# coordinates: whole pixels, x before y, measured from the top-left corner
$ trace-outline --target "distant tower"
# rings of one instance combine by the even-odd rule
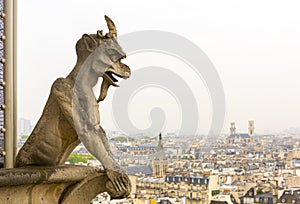
[[[153,176],[156,177],[163,177],[166,175],[166,171],[168,167],[168,161],[165,154],[163,147],[162,140],[162,136],[160,132],[159,137],[159,139],[157,149],[156,155],[155,153],[152,163]]]
[[[32,128],[31,125],[31,121],[23,118],[20,118],[18,121],[18,134],[19,136],[26,135],[28,136],[31,132]]]
[[[235,122],[231,122],[233,123],[230,123],[230,133],[231,135],[236,134],[236,131]]]
[[[250,138],[251,138],[251,141],[253,144],[254,140],[254,133],[255,127],[254,126],[254,122],[255,121],[252,120],[248,121],[249,125],[248,129]]]
[[[162,135],[163,134],[159,133],[159,140],[157,148],[157,152],[161,152],[164,153],[163,148],[162,139]]]

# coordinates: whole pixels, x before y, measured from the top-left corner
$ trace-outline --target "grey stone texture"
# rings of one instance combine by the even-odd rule
[[[108,191],[113,198],[126,197],[130,193],[131,185],[127,173],[114,159],[104,130],[100,125],[100,119],[98,103],[105,99],[109,86],[118,86],[116,77],[127,78],[131,75],[129,67],[120,61],[126,57],[116,38],[118,33],[113,22],[109,17],[105,16],[109,32],[103,36],[102,31],[97,31],[97,34],[85,34],[76,42],[77,62],[74,68],[66,78],[58,78],[52,85],[49,97],[43,111],[42,115],[28,139],[17,155],[15,169],[5,169],[0,171],[0,203],[87,203],[100,192]],[[72,151],[81,141],[89,151],[103,164],[104,172],[92,167],[69,167],[62,166]],[[102,77],[101,91],[97,100],[92,89],[100,77]]]

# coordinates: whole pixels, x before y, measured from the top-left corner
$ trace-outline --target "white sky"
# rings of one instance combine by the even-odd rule
[[[269,0],[265,1],[260,0],[244,1],[240,0],[182,1],[150,1],[132,0],[128,1],[70,0],[28,0],[24,1],[19,0],[18,35],[18,74],[19,116],[32,120],[34,124],[41,114],[49,93],[51,85],[56,78],[65,76],[72,70],[76,59],[74,45],[83,33],[94,33],[100,29],[107,30],[103,16],[108,14],[114,21],[120,35],[134,31],[155,29],[176,33],[185,37],[197,44],[208,56],[216,67],[223,84],[226,100],[226,120],[224,128],[225,133],[229,133],[229,122],[236,121],[237,131],[246,131],[249,118],[255,120],[256,131],[263,133],[267,130],[275,131],[293,126],[300,126],[300,11],[300,2],[296,0],[284,1]],[[181,116],[175,100],[169,95],[158,89],[150,89],[138,94],[129,107],[130,116],[135,124],[141,128],[146,128],[149,124],[149,112],[152,106],[161,106],[167,114],[166,130],[175,130],[180,128]],[[192,74],[187,74],[187,81],[191,86],[196,85],[198,90],[193,90],[199,101],[200,117],[201,124],[200,129],[201,134],[207,132],[211,121],[211,107],[209,96],[203,83],[199,84]],[[174,69],[180,74],[185,74],[177,70],[181,63],[167,56],[155,54],[139,54],[126,59],[126,63],[134,70],[140,67],[152,65],[159,66],[165,66],[177,64]],[[101,106],[101,123],[104,128],[115,129],[113,120],[111,116],[111,98],[114,91],[111,87],[107,100]],[[145,111],[145,102],[150,109]]]

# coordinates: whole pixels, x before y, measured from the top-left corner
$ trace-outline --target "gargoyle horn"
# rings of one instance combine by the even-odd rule
[[[114,23],[109,17],[105,15],[105,19],[107,24],[108,30],[109,28],[109,32],[108,34],[113,37],[117,37],[117,31]]]
[[[103,31],[102,30],[98,30],[97,32],[97,36],[102,38],[103,36]]]
[[[103,39],[101,38],[105,37],[103,35],[103,31],[102,30],[98,30],[97,33],[97,34],[99,41],[98,39],[99,44],[102,44],[103,43]]]

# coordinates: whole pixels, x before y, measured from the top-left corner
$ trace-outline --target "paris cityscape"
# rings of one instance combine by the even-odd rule
[[[70,1],[0,0],[0,204],[156,204],[300,204],[300,77],[300,22],[299,1],[264,0],[160,1],[74,0]]]
[[[117,131],[106,130],[114,156],[120,165],[125,168],[129,175],[132,185],[132,192],[126,200],[111,201],[111,203],[172,203],[195,204],[226,203],[230,204],[243,203],[298,203],[300,195],[300,135],[296,128],[291,128],[289,132],[285,132],[273,134],[256,134],[255,129],[255,120],[249,120],[242,124],[248,128],[248,132],[241,132],[234,122],[228,124],[228,134],[195,137],[191,136],[180,136],[175,133],[161,133],[157,135],[149,135],[141,134],[130,137]],[[103,168],[100,163],[85,148],[81,143],[71,154],[66,164],[85,165]],[[19,120],[20,133],[19,148],[24,143],[31,130],[31,121],[24,119]],[[108,202],[109,196],[103,194],[95,198],[92,203],[103,203]]]

